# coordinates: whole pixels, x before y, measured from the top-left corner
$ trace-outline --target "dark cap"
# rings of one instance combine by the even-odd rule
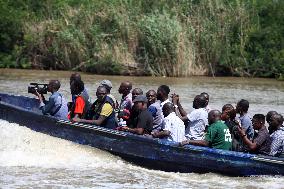
[[[148,101],[146,97],[147,96],[140,95],[136,97],[135,98],[133,101],[133,103],[138,102],[143,102],[147,103]]]

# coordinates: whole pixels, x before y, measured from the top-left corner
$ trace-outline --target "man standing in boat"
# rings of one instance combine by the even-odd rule
[[[72,98],[74,98],[71,106],[69,111],[68,118],[70,119],[77,118],[85,118],[87,112],[90,106],[88,101],[83,93],[84,93],[84,83],[82,80],[76,79],[72,81],[71,86],[71,90]]]
[[[188,124],[186,128],[185,134],[187,139],[192,140],[203,140],[206,127],[207,125],[208,127],[208,113],[205,108],[206,108],[207,102],[206,98],[202,95],[196,95],[193,101],[193,106],[194,110],[191,113],[187,114],[184,110],[179,101],[179,97],[177,94],[173,94],[173,101],[175,109],[177,115],[180,115],[181,120],[182,120]]]
[[[250,103],[246,100],[242,99],[237,103],[236,110],[236,111],[239,115],[238,119],[240,120],[241,125],[244,130],[246,134],[248,139],[251,140],[253,139],[254,133],[254,132],[251,119],[248,114],[249,104]]]
[[[126,121],[128,121],[130,114],[130,113],[132,106],[132,95],[131,91],[132,87],[132,83],[128,81],[124,81],[126,82],[122,82],[118,90],[119,93],[122,94],[122,98],[119,105],[117,114],[118,112],[119,125],[125,125]]]
[[[41,109],[43,114],[48,115],[49,115],[62,119],[67,119],[68,110],[67,103],[64,97],[58,91],[60,87],[60,82],[57,80],[51,80],[48,85],[48,92],[50,92],[53,94],[49,97],[49,101],[47,102],[44,97],[43,94],[40,94],[36,91],[35,95],[37,96],[40,102],[40,109]]]
[[[70,77],[70,90],[71,88],[72,83],[74,80],[78,80],[82,81],[81,79],[81,75],[78,73],[73,73]],[[85,89],[85,85],[84,88],[82,92],[81,91],[81,95],[84,99],[84,100],[90,104],[90,98],[86,88]],[[75,103],[76,95],[73,95],[72,93],[72,103]]]
[[[194,145],[210,147],[218,149],[229,150],[231,150],[232,144],[232,140],[231,135],[229,129],[221,120],[221,112],[217,110],[211,110],[208,115],[208,119],[209,125],[208,129],[205,135],[205,139],[203,140],[187,140],[182,142],[181,145],[191,144]]]
[[[116,128],[115,114],[114,107],[112,106],[114,103],[112,99],[108,96],[107,95],[107,89],[103,86],[99,86],[96,93],[97,99],[92,105],[88,113],[87,118],[88,119],[73,118],[73,122],[78,122],[92,124],[112,129]]]

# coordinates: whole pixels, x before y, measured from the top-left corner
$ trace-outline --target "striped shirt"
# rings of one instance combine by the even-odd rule
[[[280,153],[284,153],[284,127],[280,127],[277,131],[273,132],[270,136],[272,140],[270,154],[268,155],[277,156],[282,154]]]

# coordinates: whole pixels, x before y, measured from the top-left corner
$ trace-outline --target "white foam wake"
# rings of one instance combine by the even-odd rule
[[[123,163],[120,159],[106,152],[87,146],[80,145],[66,140],[61,139],[37,132],[33,131],[26,127],[14,123],[10,123],[0,119],[0,158],[1,166],[32,166],[50,168],[70,168],[74,167],[87,168],[94,167],[119,166],[119,164]]]

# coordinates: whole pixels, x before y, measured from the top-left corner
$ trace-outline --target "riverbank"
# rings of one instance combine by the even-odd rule
[[[202,1],[173,1],[169,0],[161,1],[117,1],[97,0],[87,1],[79,0],[29,1],[0,1],[0,68],[27,68],[51,70],[69,70],[111,75],[146,75],[157,76],[186,77],[195,75],[218,76],[238,76],[283,78],[284,72],[283,62],[284,56],[283,50],[284,32],[284,1],[241,1],[237,0],[229,1],[224,0]]]

